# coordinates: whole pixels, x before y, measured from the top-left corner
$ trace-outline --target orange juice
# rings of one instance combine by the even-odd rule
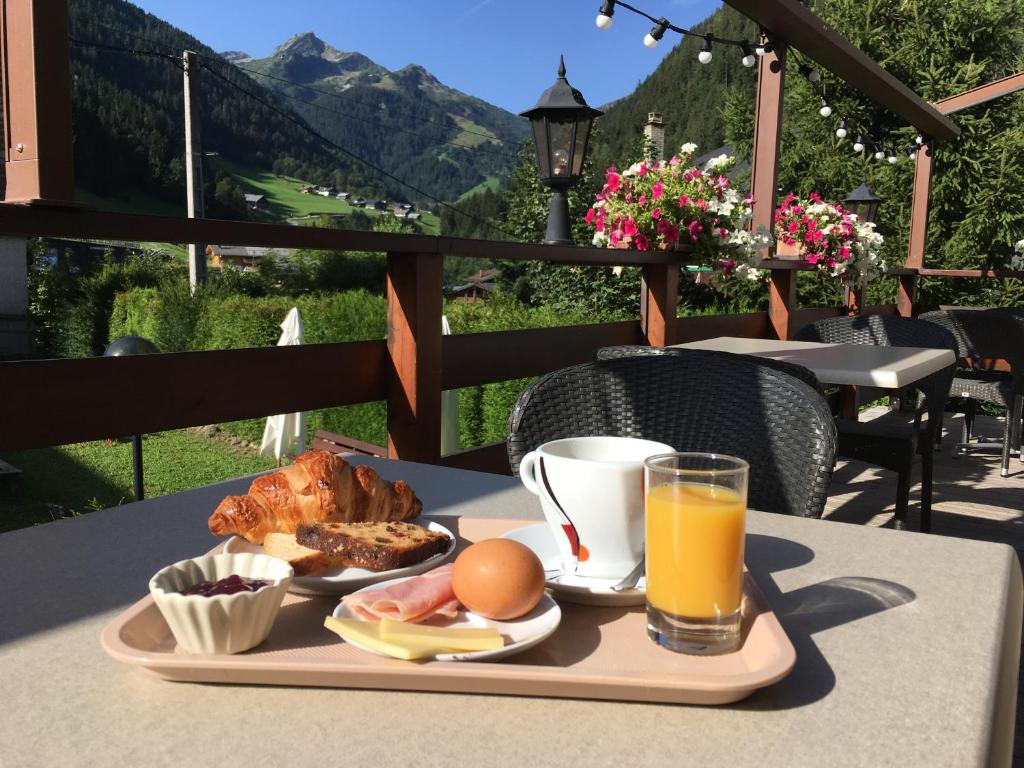
[[[690,483],[675,483],[656,486],[648,491],[646,498],[646,558],[647,600],[650,605],[671,615],[693,618],[710,618],[732,614],[740,607],[744,546],[745,500],[734,489]]]

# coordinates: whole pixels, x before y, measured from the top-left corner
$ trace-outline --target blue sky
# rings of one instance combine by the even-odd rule
[[[531,107],[556,76],[559,53],[565,53],[568,79],[594,107],[630,94],[680,39],[671,33],[654,50],[645,48],[641,42],[651,22],[620,8],[609,31],[598,30],[594,22],[601,0],[372,0],[133,0],[137,5],[193,35],[216,50],[243,50],[254,56],[265,56],[292,35],[310,30],[338,49],[363,53],[392,71],[411,63],[420,64],[447,85],[516,113]],[[690,26],[708,16],[720,3],[709,0],[633,0],[632,4],[654,16],[664,16],[678,26]]]

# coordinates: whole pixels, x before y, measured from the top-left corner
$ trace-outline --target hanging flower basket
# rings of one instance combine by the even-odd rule
[[[806,254],[805,247],[796,243],[786,243],[780,239],[776,243],[775,254],[776,258],[786,260],[803,260]]]

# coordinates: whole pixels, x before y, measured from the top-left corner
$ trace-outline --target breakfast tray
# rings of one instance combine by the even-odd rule
[[[268,640],[250,652],[234,655],[198,655],[181,652],[152,598],[147,596],[116,617],[102,632],[102,646],[113,658],[139,667],[166,680],[214,683],[277,685],[521,695],[692,704],[722,704],[737,701],[786,676],[796,662],[794,648],[748,572],[745,579],[742,618],[743,644],[738,652],[709,658],[672,653],[647,639],[645,607],[594,607],[559,601],[563,618],[556,632],[544,642],[520,654],[495,662],[437,661],[415,662],[385,658],[354,648],[323,627],[323,619],[333,611],[338,598],[287,594]],[[460,547],[531,523],[526,521],[467,518],[437,518],[444,525],[458,534]]]

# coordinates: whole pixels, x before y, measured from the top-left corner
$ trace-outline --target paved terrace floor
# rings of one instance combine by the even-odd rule
[[[935,455],[933,491],[932,534],[1007,543],[1014,547],[1024,565],[1024,464],[1015,456],[1011,457],[1009,477],[1000,477],[1000,442],[991,449],[953,458],[953,447],[959,439],[962,422],[961,417],[948,414],[941,448]],[[895,473],[875,468],[859,462],[851,461],[838,463],[825,512],[826,519],[857,524],[892,527],[895,496]],[[1014,766],[1024,766],[1024,678],[1019,674]],[[976,422],[976,434],[994,438],[1002,438],[1003,420],[979,416]],[[918,528],[919,474],[915,474],[908,517],[910,529]],[[864,412],[861,418],[866,419],[883,412],[881,407]]]

